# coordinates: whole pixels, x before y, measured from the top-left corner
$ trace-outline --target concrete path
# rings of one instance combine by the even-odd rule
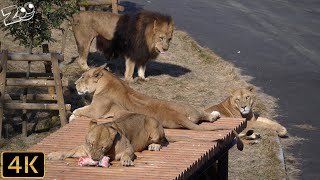
[[[274,0],[270,1],[262,0],[159,0],[133,0],[125,3],[138,3],[133,8],[140,8],[162,12],[172,15],[178,28],[186,31],[202,45],[210,48],[219,55],[235,64],[243,70],[245,74],[255,77],[252,83],[263,88],[265,92],[279,99],[280,111],[278,120],[286,126],[292,136],[304,137],[309,139],[302,144],[295,146],[292,151],[301,161],[302,179],[315,179],[320,177],[320,155],[320,131],[320,58],[320,0],[293,1],[285,0]],[[294,125],[307,124],[318,129],[314,131],[298,128]]]

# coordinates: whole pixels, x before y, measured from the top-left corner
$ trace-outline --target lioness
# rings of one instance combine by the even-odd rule
[[[91,120],[88,133],[86,137],[86,143],[66,152],[55,152],[48,154],[47,159],[52,160],[64,159],[70,157],[84,157],[89,156],[95,161],[99,161],[105,156],[110,157],[110,160],[120,160],[123,166],[132,166],[135,157],[134,152],[138,152],[148,148],[150,150],[159,151],[161,147],[161,143],[166,141],[164,131],[162,125],[156,120],[147,116],[140,114],[124,112],[121,112],[116,114],[113,121],[109,123],[105,123],[98,125],[96,120]]]
[[[93,38],[97,36],[97,49],[103,52],[107,56],[121,56],[125,57],[126,61],[125,80],[130,81],[133,79],[134,67],[138,65],[138,76],[143,79],[146,79],[145,74],[146,64],[148,60],[156,58],[160,53],[163,53],[168,50],[173,32],[173,22],[171,17],[154,12],[143,11],[135,13],[120,15],[108,12],[81,12],[73,15],[73,29],[78,48],[79,56],[78,61],[83,70],[89,69],[86,61],[89,52],[89,48]]]
[[[125,110],[142,114],[152,117],[160,121],[165,128],[184,128],[196,130],[216,130],[218,129],[210,126],[200,126],[195,124],[202,120],[206,120],[212,122],[216,120],[220,115],[215,111],[208,113],[197,110],[191,106],[152,98],[137,92],[130,88],[126,83],[109,72],[105,69],[105,65],[96,68],[93,68],[82,74],[82,75],[75,83],[78,94],[93,93],[93,96],[91,104],[73,111],[73,115],[71,120],[76,116],[83,116],[93,118],[97,118],[113,116],[116,111]]]
[[[256,91],[254,86],[247,86],[247,87],[234,90],[228,98],[222,102],[216,105],[210,107],[205,110],[207,112],[218,111],[221,115],[221,117],[231,117],[240,118],[242,117],[247,119],[249,124],[259,123],[264,124],[270,129],[276,130],[279,136],[281,137],[285,137],[287,133],[287,129],[278,123],[269,119],[261,117],[256,118],[256,117],[252,110],[254,104],[255,98],[255,91]]]

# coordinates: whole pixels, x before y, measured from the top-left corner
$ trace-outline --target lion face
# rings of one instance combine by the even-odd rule
[[[102,77],[104,69],[105,69],[106,65],[104,65],[97,68],[93,68],[89,70],[82,74],[82,75],[75,83],[78,94],[81,95],[87,93],[94,93],[97,87],[98,82],[101,77]]]
[[[160,22],[154,21],[154,45],[156,52],[160,53],[164,53],[169,49],[169,45],[172,38],[173,32],[173,22],[167,23],[169,22]]]
[[[239,110],[242,115],[246,115],[252,112],[253,103],[254,103],[255,92],[255,88],[253,86],[249,86],[247,87],[238,89],[232,92],[231,97],[231,102],[235,108],[236,107]]]
[[[114,143],[115,138],[117,134],[116,130],[108,126],[102,125],[97,125],[97,121],[93,119],[90,123],[89,131],[86,137],[86,144],[89,150],[90,155],[93,160],[98,161],[102,159],[104,155],[108,155],[106,153],[110,150]]]

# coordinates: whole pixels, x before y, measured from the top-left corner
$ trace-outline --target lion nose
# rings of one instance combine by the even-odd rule
[[[240,107],[244,109],[246,108],[246,105],[242,106]]]

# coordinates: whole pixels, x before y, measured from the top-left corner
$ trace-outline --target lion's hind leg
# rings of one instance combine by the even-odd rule
[[[90,46],[92,42],[92,40],[98,35],[92,30],[88,30],[88,27],[84,28],[78,27],[77,28],[73,28],[74,30],[74,34],[76,41],[78,49],[79,56],[77,60],[78,62],[78,63],[83,70],[87,70],[90,69],[87,63],[87,58],[90,50]]]
[[[125,80],[128,82],[132,82],[133,80],[133,75],[135,66],[135,62],[131,59],[127,57],[125,59],[126,63],[125,61],[126,65],[125,70]]]

